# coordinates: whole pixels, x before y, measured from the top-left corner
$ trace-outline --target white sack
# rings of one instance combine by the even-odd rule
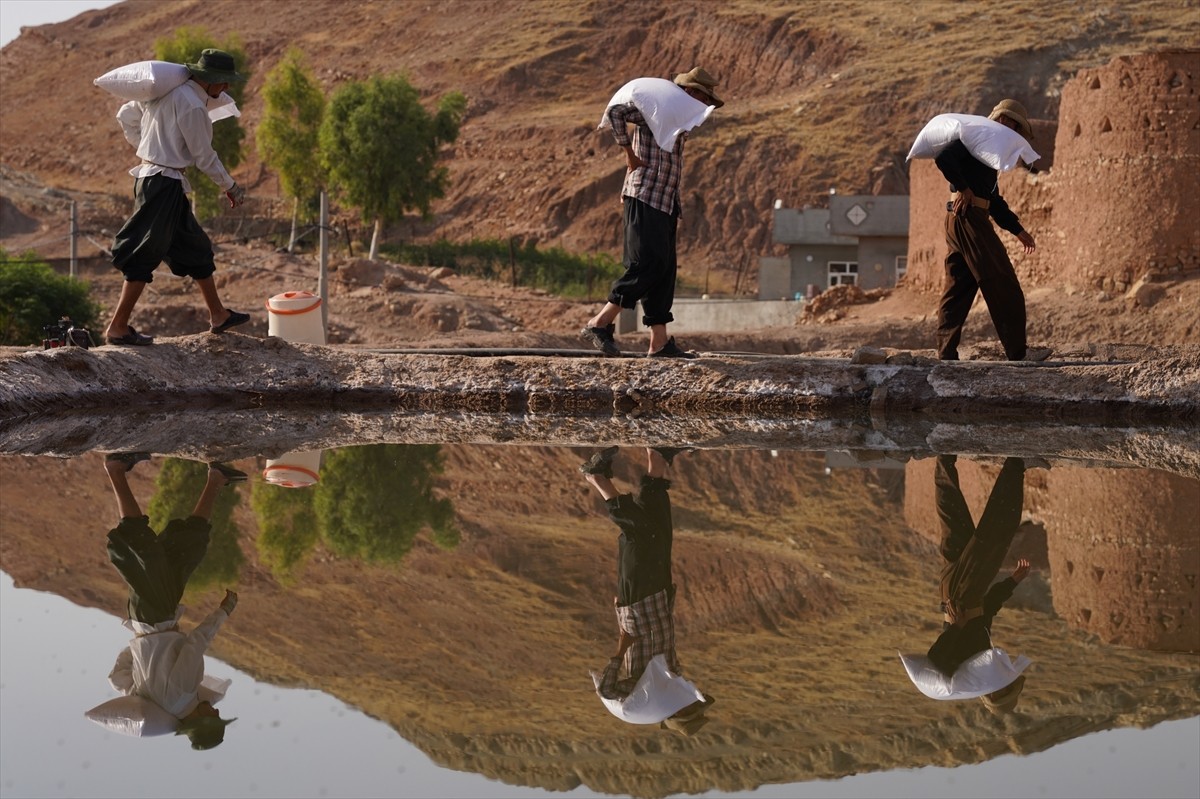
[[[140,696],[128,695],[109,700],[85,712],[85,716],[90,720],[114,732],[135,737],[148,737],[174,733],[178,727],[179,720],[155,703]]]
[[[1015,131],[999,123],[981,116],[959,114],[940,114],[930,120],[918,135],[908,155],[906,160],[917,158],[934,159],[953,141],[961,140],[971,154],[977,159],[1000,172],[1011,171],[1021,160],[1030,165],[1040,157],[1025,138]]]
[[[187,81],[191,73],[185,65],[161,61],[142,61],[114,69],[93,81],[95,85],[125,100],[147,103],[161,98]],[[207,106],[210,120],[214,122],[230,117],[240,117],[240,112],[233,98],[224,91],[217,98],[208,100]]]
[[[691,704],[704,699],[703,694],[691,683],[681,676],[668,671],[664,655],[659,654],[652,658],[630,694],[623,700],[600,698],[612,715],[631,724],[657,724]],[[600,675],[591,673],[597,692],[600,684]]]
[[[188,80],[190,76],[188,68],[181,64],[159,61],[142,61],[114,69],[93,81],[95,85],[125,100],[148,102],[162,97]]]
[[[607,110],[613,106],[632,102],[642,114],[658,146],[669,152],[674,149],[676,138],[682,133],[698,126],[706,120],[715,108],[694,99],[673,82],[659,78],[638,78],[627,83],[616,92],[605,107],[598,129],[610,128]]]
[[[1032,662],[1023,654],[1013,660],[999,647],[980,652],[961,664],[952,677],[948,678],[926,656],[901,654],[900,657],[910,679],[923,694],[932,699],[941,700],[959,700],[975,698],[997,691],[1011,684]]]
[[[224,91],[217,98],[209,100],[207,104],[208,115],[213,123],[229,117],[240,117],[241,113],[232,97]]]

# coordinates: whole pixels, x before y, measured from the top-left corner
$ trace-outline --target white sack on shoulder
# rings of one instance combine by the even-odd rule
[[[642,114],[657,144],[662,150],[673,151],[677,136],[698,126],[706,120],[715,108],[694,99],[681,88],[669,80],[658,78],[638,78],[627,83],[616,92],[605,107],[598,129],[610,127],[607,110],[615,105],[622,105],[632,102]]]
[[[162,97],[188,80],[191,73],[185,65],[161,61],[143,61],[116,68],[93,80],[95,85],[123,99],[142,102],[148,102]]]
[[[632,724],[657,724],[691,704],[704,699],[703,694],[691,683],[681,676],[670,672],[663,655],[659,654],[652,658],[630,694],[623,700],[600,697],[607,709],[618,718]],[[600,679],[598,674],[592,673],[593,682],[598,691]]]
[[[961,700],[975,698],[1000,690],[1015,681],[1032,662],[1023,654],[1012,660],[1002,648],[995,647],[979,653],[961,664],[952,676],[948,678],[926,656],[899,654],[911,682],[927,697],[938,700]]]
[[[940,114],[931,119],[917,136],[906,160],[917,158],[934,159],[953,141],[961,140],[972,156],[999,172],[1011,171],[1021,160],[1030,165],[1041,157],[1022,135],[1006,126],[982,116],[958,114]]]

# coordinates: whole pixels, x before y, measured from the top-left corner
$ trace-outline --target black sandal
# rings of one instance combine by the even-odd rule
[[[248,481],[248,474],[220,462],[213,462],[208,464],[210,469],[214,469],[220,472],[225,478],[227,483],[234,483]]]
[[[230,310],[230,315],[224,322],[217,326],[211,327],[210,332],[216,334],[220,334],[233,327],[239,325],[249,322],[250,318],[249,314]]]
[[[125,472],[131,471],[137,463],[150,460],[152,454],[144,452],[133,452],[129,453],[111,453],[105,456],[105,463],[122,463],[125,467]]]
[[[126,346],[145,346],[153,344],[153,337],[139,333],[131,326],[129,326],[129,332],[123,336],[116,337],[110,336],[106,336],[106,343],[111,345]]]

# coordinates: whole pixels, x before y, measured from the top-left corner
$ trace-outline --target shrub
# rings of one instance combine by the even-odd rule
[[[91,301],[89,284],[54,272],[50,266],[30,252],[13,258],[0,249],[0,344],[21,346],[37,344],[44,338],[44,326],[54,323],[64,316],[69,316],[78,326],[89,327],[94,325],[100,312],[99,305]]]
[[[464,274],[548,291],[563,297],[574,298],[590,297],[595,286],[606,293],[609,283],[624,272],[622,264],[606,254],[583,256],[570,253],[560,248],[539,249],[530,241],[519,247],[507,240],[485,239],[455,244],[443,239],[430,244],[384,245],[380,250],[397,262],[425,266],[445,266]]]

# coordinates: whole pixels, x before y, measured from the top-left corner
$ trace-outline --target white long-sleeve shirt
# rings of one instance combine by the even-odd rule
[[[117,117],[127,141],[135,148],[143,162],[129,171],[136,178],[159,174],[181,180],[186,193],[192,189],[182,171],[194,164],[226,192],[236,183],[226,170],[212,146],[212,121],[208,113],[209,97],[202,87],[192,79],[158,99],[148,102],[129,101],[118,110]]]
[[[204,654],[229,614],[220,607],[186,635],[178,631],[177,624],[185,609],[180,604],[174,619],[151,625],[129,619],[123,624],[137,635],[118,656],[108,680],[115,690],[127,695],[135,694],[151,701],[178,718],[186,717],[203,699],[213,704],[223,696],[230,682],[206,679],[204,672]]]

